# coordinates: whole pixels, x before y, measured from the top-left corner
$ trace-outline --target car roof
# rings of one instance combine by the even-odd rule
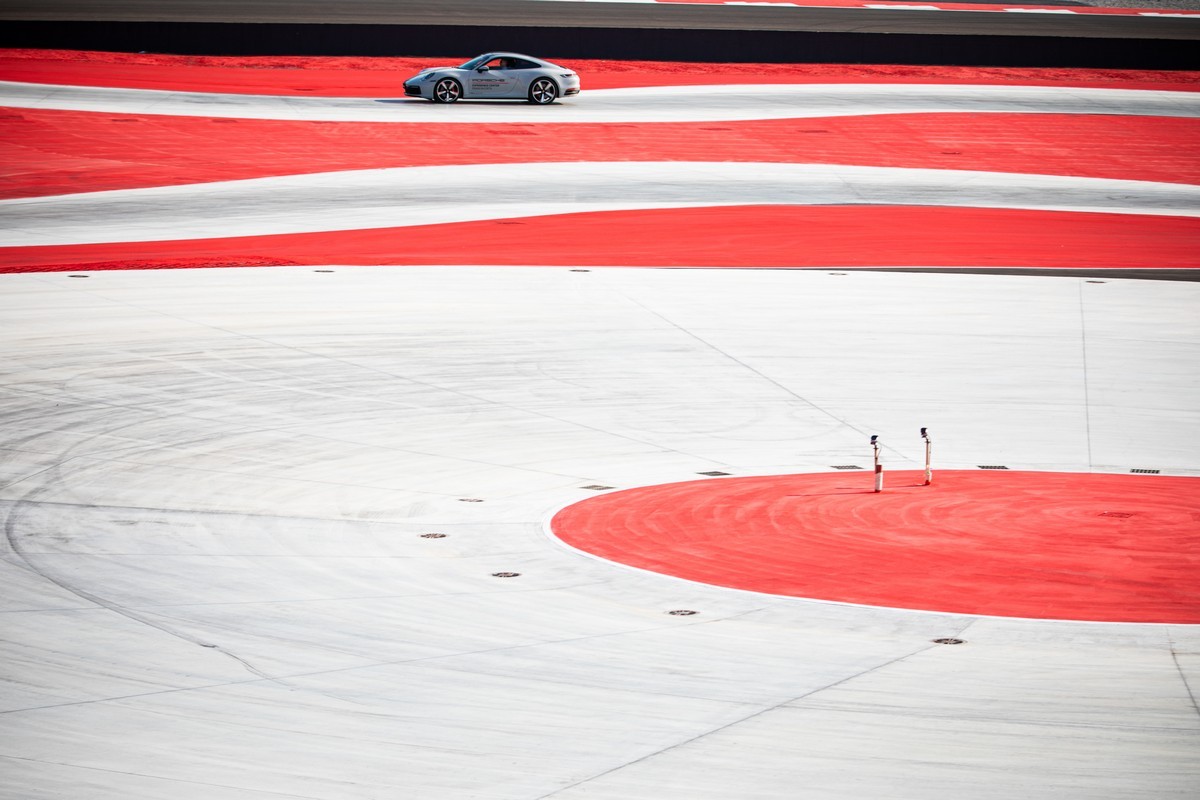
[[[544,59],[539,58],[520,53],[504,51],[493,51],[482,55],[493,57],[516,57],[539,62],[546,63]]]

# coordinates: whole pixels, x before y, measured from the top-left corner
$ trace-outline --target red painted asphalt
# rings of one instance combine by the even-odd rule
[[[740,206],[600,212],[388,228],[212,239],[0,248],[0,272],[282,265],[470,265],[474,264],[572,266],[836,268],[907,266],[942,267],[1141,268],[1174,269],[1200,268],[1200,218],[922,206]]]
[[[551,521],[554,534],[571,546],[615,562],[705,583],[759,592],[858,604],[995,616],[1116,622],[1200,623],[1200,479],[1179,477],[994,471],[938,471],[932,486],[922,486],[920,472],[887,472],[884,493],[872,492],[873,473],[866,471],[717,479],[644,487],[597,496],[564,509]]]
[[[1103,115],[992,113],[918,113],[759,121],[629,124],[495,123],[470,127],[471,136],[464,136],[462,126],[432,123],[366,123],[220,119],[19,109],[3,120],[5,146],[0,152],[0,199],[371,168],[554,161],[658,161],[812,163],[940,169],[960,169],[1200,184],[1200,163],[1192,144],[1200,140],[1200,119]]]

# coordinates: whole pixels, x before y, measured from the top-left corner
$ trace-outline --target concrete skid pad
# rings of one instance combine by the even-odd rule
[[[956,797],[1132,798],[1193,796],[1199,786],[1198,626],[1074,623],[963,616],[843,605],[733,591],[636,571],[575,553],[544,534],[554,511],[603,490],[694,479],[705,470],[745,476],[869,464],[868,434],[884,439],[888,469],[917,469],[924,455],[917,427],[934,432],[938,467],[1198,474],[1192,443],[1200,426],[1200,287],[1187,283],[1069,278],[811,271],[329,267],[85,273],[1,275],[4,481],[0,501],[10,548],[4,558],[3,797],[194,798],[791,798],[928,797],[951,786]]]

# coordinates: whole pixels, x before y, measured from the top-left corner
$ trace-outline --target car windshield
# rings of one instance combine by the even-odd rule
[[[473,59],[461,65],[458,69],[467,70],[472,70],[477,68],[487,62],[492,56],[492,54],[484,54]]]

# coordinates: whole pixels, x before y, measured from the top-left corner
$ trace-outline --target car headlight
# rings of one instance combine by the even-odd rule
[[[422,78],[422,82],[427,82],[432,80],[436,78],[436,73],[430,73]]]

